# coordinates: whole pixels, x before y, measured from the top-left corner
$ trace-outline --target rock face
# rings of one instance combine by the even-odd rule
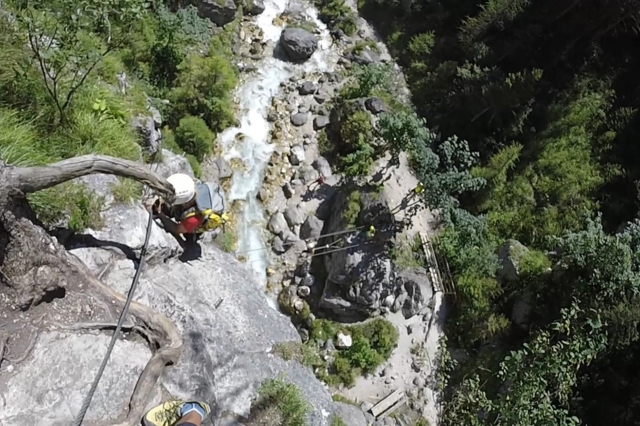
[[[356,314],[368,316],[380,313],[385,297],[398,294],[398,284],[393,265],[385,246],[393,234],[394,221],[383,195],[372,190],[368,191],[357,191],[359,195],[338,193],[334,199],[330,215],[324,231],[328,234],[359,226],[365,227],[359,232],[327,238],[328,242],[332,242],[334,238],[344,238],[344,246],[356,246],[349,249],[334,252],[323,256],[327,277],[325,286],[320,302],[321,306],[332,311],[338,320],[342,319],[349,320]],[[372,224],[376,230],[374,238],[368,236],[366,231]],[[325,244],[324,238],[319,244]],[[354,224],[353,216],[357,216]]]
[[[195,398],[211,403],[214,420],[225,411],[246,417],[262,380],[280,376],[296,385],[312,408],[306,424],[313,426],[328,426],[330,413],[345,415],[343,408],[334,404],[329,393],[308,368],[293,361],[286,361],[269,353],[275,343],[301,340],[289,319],[270,307],[259,285],[253,279],[248,269],[231,256],[203,243],[200,259],[182,263],[174,258],[163,261],[162,257],[151,260],[161,247],[174,245],[170,236],[156,226],[149,253],[149,264],[144,267],[134,299],[166,316],[175,324],[183,339],[182,353],[178,362],[165,370],[150,397],[149,405],[159,403],[161,396],[185,399]],[[0,422],[3,426],[39,425],[64,426],[71,424],[101,361],[112,332],[91,331],[79,332],[62,329],[47,321],[65,321],[59,316],[46,318],[47,326],[42,330],[32,353],[24,362],[15,364],[8,373],[6,361],[0,371],[0,388],[3,392]],[[147,343],[133,332],[129,337],[118,341],[86,418],[87,424],[116,423],[122,421],[133,389],[151,354]],[[144,233],[145,221],[123,220],[121,225],[95,235],[112,241],[109,248],[84,247],[71,249],[96,274],[111,264],[102,281],[120,293],[128,291],[136,265],[123,254],[122,246],[134,247]],[[79,298],[88,312],[99,312],[104,304],[88,295],[68,291],[65,297],[55,300],[55,312],[69,312]],[[145,210],[138,206],[129,206],[124,210],[115,212],[109,217],[141,217]],[[92,314],[90,321],[115,321]],[[357,420],[359,413],[354,412],[350,416]]]
[[[142,145],[149,154],[155,154],[160,147],[161,139],[161,135],[159,130],[157,130],[156,121],[153,116],[145,116],[139,115],[134,120],[132,124],[140,136],[142,141]]]
[[[154,171],[165,178],[175,173],[185,173],[193,177],[193,171],[187,159],[168,150],[162,148],[162,162],[152,165]]]
[[[208,19],[215,24],[219,26],[223,26],[234,20],[237,12],[237,6],[233,0],[196,0],[194,4],[195,4],[200,15],[205,18]]]
[[[286,28],[281,32],[280,42],[288,56],[293,61],[305,61],[311,57],[316,50],[318,46],[317,40],[314,35],[300,28]]]

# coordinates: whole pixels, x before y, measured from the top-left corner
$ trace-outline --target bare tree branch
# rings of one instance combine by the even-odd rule
[[[172,186],[163,178],[159,176],[143,165],[132,161],[107,156],[93,155],[85,155],[64,160],[47,166],[27,167],[17,167],[7,166],[0,176],[5,175],[7,186],[26,194],[49,188],[73,179],[86,175],[100,173],[116,175],[133,179],[147,185],[169,200],[173,200],[174,194]]]

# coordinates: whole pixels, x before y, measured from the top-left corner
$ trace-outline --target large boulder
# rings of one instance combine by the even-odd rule
[[[290,59],[296,62],[305,61],[311,57],[318,47],[318,43],[316,37],[312,34],[300,28],[286,28],[281,32],[280,42],[285,51]]]
[[[359,231],[338,235],[321,240],[320,244],[331,243],[339,239],[344,239],[343,247],[355,246],[325,255],[323,259],[328,278],[320,302],[321,307],[332,311],[337,319],[352,320],[354,315],[369,316],[379,314],[386,296],[398,294],[398,283],[393,263],[386,248],[394,233],[394,222],[384,195],[373,189],[362,188],[348,192],[340,192],[335,196],[331,209],[331,214],[325,227],[326,234],[362,227]],[[369,226],[374,226],[376,231],[373,237],[367,235]]]
[[[170,398],[203,400],[211,403],[214,419],[225,413],[247,416],[262,380],[279,377],[296,385],[311,408],[306,424],[312,426],[327,426],[332,413],[344,415],[343,407],[336,405],[323,384],[317,380],[311,370],[294,361],[286,361],[270,353],[275,344],[283,342],[300,342],[300,337],[288,318],[271,308],[260,285],[253,278],[249,269],[230,255],[203,244],[200,259],[186,262],[154,256],[158,251],[151,249],[134,297],[135,301],[167,317],[176,327],[182,338],[181,356],[177,362],[166,369],[149,394],[149,406]],[[108,324],[116,322],[119,308],[111,307],[112,300],[101,300],[91,292],[88,283],[73,284],[71,276],[66,294],[38,307],[39,320],[29,325],[17,322],[8,324],[12,345],[23,329],[35,339],[29,356],[21,362],[4,362],[0,371],[1,406],[0,423],[4,426],[36,425],[65,426],[72,423],[105,352],[112,329],[80,331],[64,326],[77,323]],[[85,420],[87,424],[121,423],[124,419],[132,392],[153,351],[143,337],[136,332],[128,332],[125,339],[118,340]],[[102,282],[123,295],[128,291],[138,264],[111,246],[135,244],[146,223],[130,219],[99,237],[112,239],[111,245],[73,248],[71,252],[80,256],[95,275],[102,272]],[[129,211],[117,211],[125,218],[135,217],[137,208],[131,206]],[[18,357],[26,348],[14,351]],[[154,233],[162,231],[154,225]],[[357,419],[358,412],[349,414]]]
[[[323,221],[313,215],[309,215],[306,219],[302,225],[300,231],[300,237],[303,239],[314,239],[319,238],[322,232],[323,226]]]
[[[500,263],[500,267],[497,272],[497,276],[501,281],[508,282],[513,282],[517,280],[519,273],[519,266],[521,259],[529,253],[528,248],[516,240],[511,239],[502,244],[498,251],[498,256]]]
[[[194,0],[200,15],[204,18],[208,19],[215,24],[219,26],[223,26],[233,21],[235,18],[237,11],[237,4],[232,0]]]
[[[428,277],[427,271],[423,268],[414,268],[416,269],[405,270],[398,273],[398,285],[403,292],[401,309],[403,316],[407,319],[422,313],[428,305],[433,296],[433,287]]]
[[[243,0],[243,11],[244,15],[255,16],[260,14],[264,12],[265,6],[263,0]]]

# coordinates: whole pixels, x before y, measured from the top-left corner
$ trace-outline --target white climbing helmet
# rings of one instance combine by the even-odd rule
[[[173,187],[175,192],[175,199],[172,205],[177,205],[184,204],[192,200],[195,195],[195,182],[189,175],[181,173],[177,173],[168,177],[167,180]]]

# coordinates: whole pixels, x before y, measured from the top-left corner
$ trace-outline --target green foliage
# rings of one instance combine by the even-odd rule
[[[293,384],[280,379],[269,379],[264,381],[258,391],[259,399],[255,402],[258,409],[271,406],[277,409],[281,415],[280,426],[300,426],[305,424],[306,420],[306,416],[310,409],[309,405],[303,398],[298,388]]]
[[[338,351],[333,365],[327,374],[320,373],[319,377],[328,383],[336,385],[340,383],[350,386],[354,383],[356,377],[362,374],[370,374],[388,358],[397,345],[398,333],[394,325],[380,317],[358,325],[341,325],[328,320],[318,319],[314,321],[311,329],[309,346],[320,340],[335,339],[338,332],[350,334],[353,342],[351,347]]]
[[[319,9],[319,18],[328,24],[330,28],[342,30],[348,37],[354,34],[357,28],[357,22],[355,14],[350,7],[346,4],[345,0],[315,0],[316,5]]]
[[[216,49],[217,44],[213,43],[209,52],[205,57],[195,53],[188,54],[179,67],[179,74],[176,80],[176,87],[171,94],[174,109],[171,114],[171,119],[177,121],[185,115],[191,115],[201,117],[213,132],[219,132],[235,122],[231,93],[237,83],[237,78],[235,70],[231,65],[228,58],[219,53]]]
[[[138,182],[131,179],[123,178],[118,178],[118,183],[111,185],[111,192],[113,196],[115,201],[119,203],[127,204],[131,203],[140,199],[142,194],[142,185]]]
[[[237,248],[237,244],[238,240],[237,232],[234,228],[229,225],[225,225],[225,229],[221,232],[218,238],[219,242],[219,247],[225,252],[230,253],[234,252]]]
[[[175,140],[179,147],[189,154],[193,155],[198,161],[202,161],[206,155],[210,153],[212,149],[215,137],[214,133],[210,131],[205,122],[200,117],[186,116],[180,120],[179,125],[175,131]]]
[[[66,123],[67,113],[76,95],[85,83],[92,72],[106,56],[120,47],[134,23],[146,13],[147,4],[145,0],[126,1],[116,0],[85,0],[79,1],[59,0],[55,2],[34,1],[26,2],[17,1],[14,12],[20,30],[26,34],[34,62],[29,65],[38,69],[49,100],[55,107],[56,112],[54,118],[57,123]],[[29,78],[31,72],[23,69],[19,78]]]
[[[390,65],[386,64],[371,64],[369,65],[357,65],[351,70],[354,78],[352,83],[344,86],[340,94],[341,98],[347,100],[373,96],[375,89],[381,89],[388,90],[391,85],[391,75],[392,69]]]
[[[417,233],[414,237],[413,241],[403,238],[396,237],[397,240],[391,252],[391,257],[396,267],[401,269],[422,267],[426,267],[427,263],[423,251],[420,237]]]
[[[334,413],[331,417],[331,419],[330,426],[347,426],[347,425],[342,419],[342,418],[335,414]]]
[[[374,150],[371,144],[373,137],[373,129],[369,113],[362,110],[353,113],[345,119],[341,126],[340,133],[340,137],[344,144],[341,148],[343,154],[340,158],[339,169],[344,171],[347,176],[364,176],[368,174],[374,162]]]
[[[345,221],[345,225],[346,229],[349,229],[355,227],[361,210],[361,200],[362,196],[359,191],[354,191],[349,194],[347,200],[347,204],[343,214],[343,220]]]

